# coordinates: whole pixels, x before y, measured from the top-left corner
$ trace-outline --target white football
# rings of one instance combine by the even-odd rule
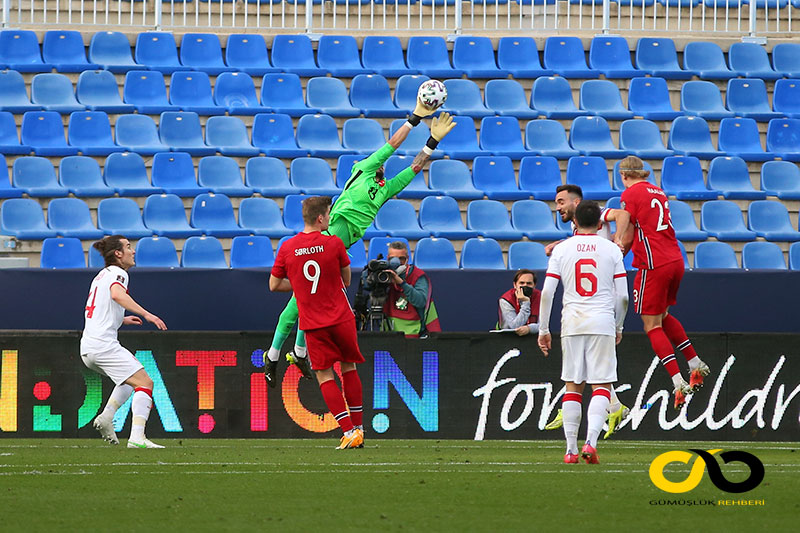
[[[437,109],[443,105],[447,98],[447,91],[445,85],[440,81],[434,79],[423,82],[420,86],[418,92],[418,97],[426,107],[433,109]]]

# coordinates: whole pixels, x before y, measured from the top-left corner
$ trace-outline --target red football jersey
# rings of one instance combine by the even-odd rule
[[[621,196],[621,207],[630,213],[635,235],[632,250],[634,254],[633,266],[640,269],[652,269],[674,261],[683,260],[671,221],[670,213],[666,194],[658,187],[646,181],[642,181],[625,190]]]
[[[353,312],[349,304],[341,274],[341,269],[349,265],[350,261],[340,237],[323,235],[319,232],[301,233],[283,243],[278,253],[271,272],[276,278],[288,278],[292,285],[299,312],[299,329],[309,330],[332,326],[353,318]]]

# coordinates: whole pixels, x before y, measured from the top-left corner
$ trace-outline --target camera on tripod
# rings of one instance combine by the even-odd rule
[[[386,319],[383,310],[393,278],[388,271],[393,271],[398,275],[403,275],[407,266],[402,264],[398,258],[383,259],[383,255],[379,254],[377,259],[370,260],[361,279],[354,303],[354,308],[357,318],[357,326],[359,330],[368,331],[383,331]]]

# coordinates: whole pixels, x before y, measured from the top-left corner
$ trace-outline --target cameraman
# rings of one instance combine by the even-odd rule
[[[407,337],[424,337],[431,331],[441,331],[435,306],[431,299],[431,287],[430,280],[421,268],[408,264],[409,253],[406,244],[400,241],[396,241],[389,244],[387,259],[392,269],[386,270],[390,277],[391,283],[383,310],[391,330],[404,332]],[[401,270],[402,276],[397,274],[396,270]],[[406,265],[405,269],[399,268]]]
[[[535,274],[527,269],[521,269],[516,272],[513,281],[513,288],[505,292],[499,299],[499,316],[498,329],[514,329],[517,335],[522,336],[532,333],[538,333],[538,317],[541,291],[535,288],[536,280]]]

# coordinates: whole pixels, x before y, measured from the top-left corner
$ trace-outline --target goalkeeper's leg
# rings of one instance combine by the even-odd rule
[[[298,310],[296,300],[293,295],[280,315],[278,323],[276,327],[271,346],[267,354],[269,361],[273,362],[277,362],[279,358],[281,349],[286,339],[291,333],[298,318]],[[303,340],[303,346],[305,345]]]
[[[346,249],[349,249],[355,242],[361,238],[361,236],[357,234],[344,217],[337,217],[331,221],[328,229],[325,233],[329,235],[336,235],[341,239]]]

